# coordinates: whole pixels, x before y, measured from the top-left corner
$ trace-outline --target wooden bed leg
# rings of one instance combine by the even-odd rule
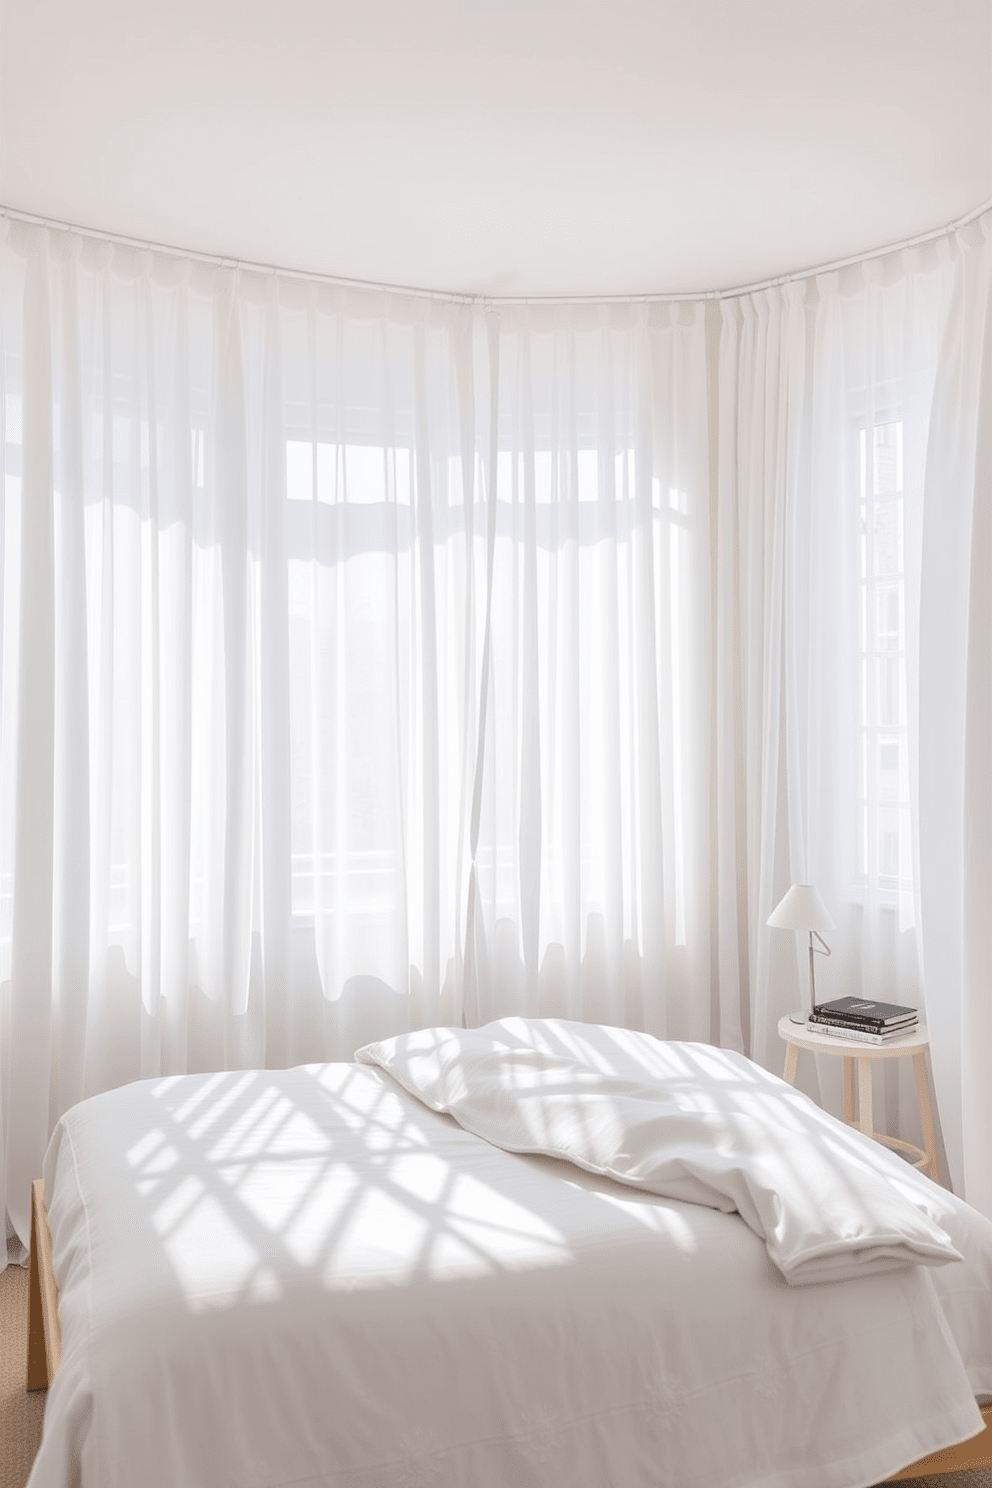
[[[29,1327],[27,1361],[27,1389],[31,1391],[47,1388],[55,1378],[62,1358],[62,1336],[58,1309],[59,1291],[53,1268],[51,1233],[48,1222],[43,1179],[35,1179],[31,1186],[31,1219],[29,1297]]]

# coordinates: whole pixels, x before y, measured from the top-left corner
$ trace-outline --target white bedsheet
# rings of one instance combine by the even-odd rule
[[[474,1029],[432,1028],[369,1045],[357,1052],[357,1061],[379,1065],[433,1110],[450,1114],[467,1130],[511,1152],[548,1154],[653,1193],[738,1213],[765,1242],[770,1256],[790,1284],[797,1285],[865,1276],[906,1264],[944,1265],[962,1259],[940,1224],[940,1189],[919,1179],[895,1154],[825,1114],[812,1100],[738,1053],[701,1044],[658,1040],[645,1033],[584,1023],[515,1017]]]
[[[790,1289],[739,1216],[638,1192],[551,1159],[510,1155],[429,1110],[376,1068],[334,1065],[140,1082],[78,1105],[59,1123],[44,1163],[64,1337],[63,1366],[48,1395],[43,1438],[29,1488],[65,1488],[79,1467],[81,1488],[270,1488],[319,1484],[342,1488],[631,1488],[668,1483],[684,1488],[848,1488],[875,1483],[910,1460],[976,1433],[981,1423],[972,1394],[992,1390],[992,1228],[956,1201],[950,1233],[966,1260],[937,1270],[916,1266],[834,1285]]]

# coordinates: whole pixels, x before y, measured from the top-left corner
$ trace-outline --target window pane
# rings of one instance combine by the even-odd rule
[[[874,571],[881,577],[897,576],[902,570],[902,502],[894,499],[876,502],[874,509]]]
[[[287,497],[291,500],[312,500],[313,492],[313,445],[309,442],[287,441]]]
[[[903,490],[902,445],[902,420],[874,426],[874,495],[879,496],[893,495]]]
[[[904,607],[903,421],[889,417],[872,426],[861,425],[857,431],[860,527],[857,558],[860,580],[858,621],[860,646],[858,685],[860,706],[859,790],[860,794],[856,850],[859,872],[884,894],[895,895],[911,872],[910,816],[908,790]]]

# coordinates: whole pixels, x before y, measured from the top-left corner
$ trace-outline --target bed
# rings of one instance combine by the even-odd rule
[[[50,1379],[43,1438],[28,1488],[331,1485],[335,1488],[526,1488],[539,1485],[845,1488],[988,1462],[992,1395],[992,1224],[882,1148],[833,1120],[782,1081],[730,1052],[582,1025],[513,1019],[478,1030],[433,1030],[360,1050],[356,1063],[145,1080],[81,1103],[58,1123],[36,1191],[38,1235],[32,1245],[35,1383]],[[840,1154],[838,1194],[877,1164],[883,1233],[844,1230],[843,1244],[796,1236],[795,1215],[818,1204],[811,1177],[824,1154]],[[660,1160],[659,1091],[678,1125],[681,1155]],[[528,1093],[535,1048],[569,1076],[549,1094],[546,1061]],[[747,1156],[757,1114],[788,1141],[761,1140],[756,1165]],[[652,1104],[647,1125],[617,1119],[629,1099]],[[890,1223],[901,1194],[916,1211],[897,1236]],[[796,1170],[784,1180],[765,1161],[776,1146]],[[709,1153],[726,1149],[734,1159],[714,1166]]]

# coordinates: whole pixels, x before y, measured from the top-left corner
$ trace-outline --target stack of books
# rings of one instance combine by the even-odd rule
[[[807,1026],[812,1030],[856,1041],[883,1044],[912,1032],[919,1022],[916,1008],[852,997],[845,997],[817,1005],[809,1018]]]

